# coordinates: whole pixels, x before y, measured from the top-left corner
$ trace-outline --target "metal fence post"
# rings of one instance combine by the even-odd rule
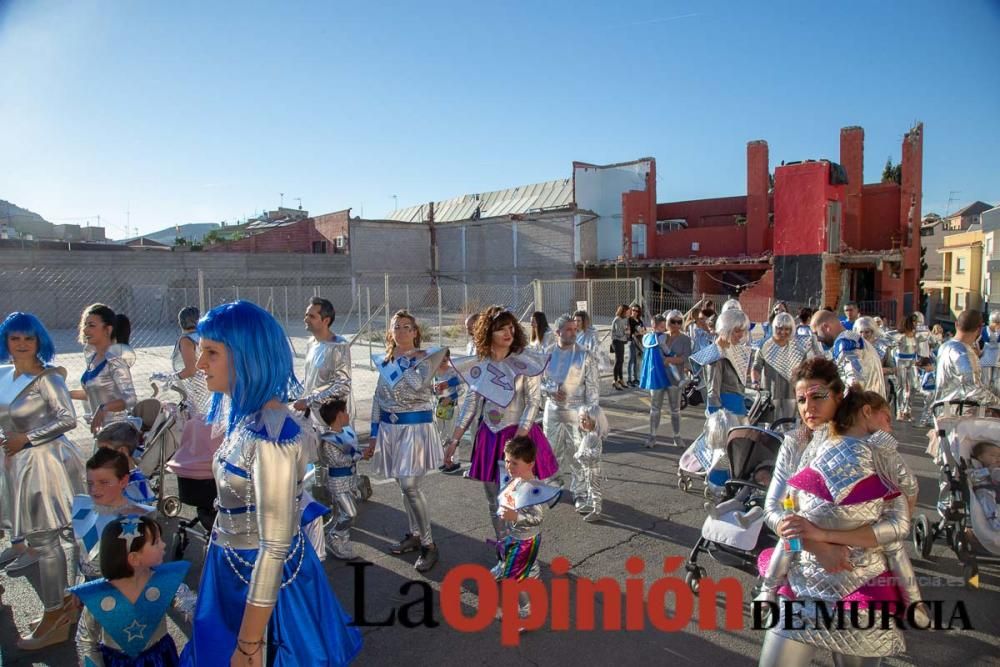
[[[385,313],[386,331],[388,331],[390,320],[389,308],[390,304],[389,293],[389,275],[387,272],[384,276],[384,305]]]
[[[443,316],[442,293],[440,284],[437,284],[437,289],[438,322],[438,345],[442,345],[443,335]]]
[[[586,283],[586,291],[587,307],[587,311],[592,314],[594,312],[593,295],[593,279],[588,279]]]
[[[198,283],[199,305],[200,314],[205,314],[206,312],[205,290],[204,279],[204,274],[202,269],[198,269]]]
[[[463,281],[463,295],[464,301],[463,312],[467,314],[471,312],[469,306],[468,283]]]
[[[289,321],[288,300],[288,287],[286,284],[284,287],[284,299],[285,321],[287,327]]]
[[[410,288],[408,282],[405,286],[406,302],[406,310],[409,311],[411,310],[410,299]]]

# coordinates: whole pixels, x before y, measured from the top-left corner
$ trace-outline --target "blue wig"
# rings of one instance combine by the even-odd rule
[[[6,363],[10,361],[10,357],[8,345],[8,338],[10,334],[15,333],[30,335],[36,338],[38,345],[37,357],[44,363],[50,363],[55,355],[55,348],[50,336],[44,326],[38,318],[32,314],[23,312],[12,312],[0,325],[0,339],[3,343],[0,353],[0,363]]]
[[[229,358],[230,406],[226,433],[231,433],[244,418],[257,412],[270,400],[276,398],[285,403],[302,388],[294,374],[292,348],[283,328],[268,312],[251,302],[241,300],[215,307],[199,320],[197,330],[201,337],[225,345]],[[207,421],[215,421],[221,413],[222,394],[214,393]]]

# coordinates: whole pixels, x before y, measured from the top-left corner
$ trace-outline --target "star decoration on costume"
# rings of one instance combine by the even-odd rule
[[[130,642],[136,639],[142,639],[145,633],[145,629],[146,625],[139,623],[138,619],[134,619],[132,623],[124,628],[124,631],[127,635],[127,640]]]
[[[138,516],[129,516],[119,520],[122,528],[119,538],[126,542],[126,552],[131,551],[132,541],[140,536],[140,528],[141,522]]]

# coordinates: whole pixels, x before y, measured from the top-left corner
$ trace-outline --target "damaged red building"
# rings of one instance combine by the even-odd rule
[[[655,167],[649,172],[645,189],[622,194],[622,229],[626,254],[618,261],[589,262],[578,267],[588,276],[606,275],[626,264],[630,275],[647,278],[647,296],[740,293],[741,300],[766,304],[778,299],[797,305],[841,307],[846,301],[858,301],[864,314],[880,315],[890,323],[919,308],[920,238],[923,126],[919,123],[903,136],[899,182],[864,184],[864,130],[858,126],[841,129],[839,162],[823,159],[784,163],[770,174],[767,142],[758,140],[747,143],[747,195],[702,200],[656,203]],[[641,235],[644,243],[632,242]]]

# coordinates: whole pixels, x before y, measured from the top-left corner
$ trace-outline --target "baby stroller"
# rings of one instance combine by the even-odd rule
[[[133,415],[141,420],[142,446],[136,453],[137,464],[140,470],[148,480],[154,493],[158,499],[157,509],[166,517],[175,517],[181,505],[176,496],[167,496],[164,482],[167,471],[166,464],[178,449],[183,428],[183,416],[177,405],[172,403],[162,403],[156,397],[159,388],[153,384],[153,397],[138,402],[133,411]],[[183,401],[184,395],[179,389],[175,389]]]
[[[700,580],[707,572],[696,563],[701,553],[709,554],[718,561],[754,573],[758,556],[762,550],[776,544],[777,538],[764,523],[763,498],[767,488],[753,481],[754,471],[767,464],[773,466],[783,439],[779,434],[754,426],[739,426],[729,430],[726,445],[729,479],[724,484],[724,492],[720,503],[716,505],[704,522],[701,535],[690,554],[686,566],[685,581],[694,593],[698,592]]]
[[[972,448],[978,442],[985,441],[1000,444],[1000,419],[992,417],[961,415],[962,407],[977,405],[962,401],[950,401],[959,406],[960,416],[935,417],[935,434],[927,449],[939,466],[941,483],[937,511],[941,519],[932,524],[925,514],[916,515],[913,525],[913,542],[917,552],[924,559],[929,559],[935,539],[943,538],[963,565],[963,574],[966,585],[977,589],[979,585],[978,559],[984,556],[990,559],[1000,557],[1000,532],[991,528],[986,514],[973,489],[972,475],[973,469]],[[945,403],[939,402],[932,407],[935,411]]]

